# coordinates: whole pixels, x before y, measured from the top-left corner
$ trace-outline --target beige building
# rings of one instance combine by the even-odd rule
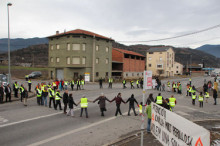
[[[177,62],[174,62],[174,71],[175,69],[174,74],[177,75],[182,75],[183,73],[183,65]]]
[[[151,70],[153,74],[153,76],[166,76],[164,77],[174,76],[175,72],[175,63],[174,61],[175,57],[175,53],[171,47],[161,47],[157,48],[151,48],[147,51],[146,58],[146,68],[147,70]]]

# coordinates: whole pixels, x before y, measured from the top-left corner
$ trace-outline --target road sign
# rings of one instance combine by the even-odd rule
[[[152,71],[144,71],[144,89],[152,89]]]

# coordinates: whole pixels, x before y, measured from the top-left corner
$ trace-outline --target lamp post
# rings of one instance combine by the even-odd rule
[[[9,15],[9,6],[12,6],[12,3],[8,3],[7,5],[8,19],[8,81],[11,86],[11,76],[10,61],[10,30]]]

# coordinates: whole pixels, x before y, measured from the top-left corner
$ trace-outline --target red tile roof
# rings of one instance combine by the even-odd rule
[[[117,48],[113,48],[113,49],[125,54],[136,55],[137,56],[144,57],[146,57],[140,54],[135,52],[122,49]]]
[[[109,40],[113,40],[113,39],[100,35],[92,32],[79,29],[75,29],[75,30],[64,32],[66,33],[61,33],[47,37],[50,38],[60,36],[62,36],[68,34],[82,34],[86,35],[93,36],[100,38]]]

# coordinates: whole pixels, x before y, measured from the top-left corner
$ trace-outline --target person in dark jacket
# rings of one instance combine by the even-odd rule
[[[153,102],[155,102],[155,98],[154,100],[153,95],[154,94],[150,93],[148,99],[147,97],[146,106],[148,102],[149,103],[148,101]]]
[[[214,104],[215,105],[217,105],[217,96],[218,98],[217,90],[215,88],[213,91]]]
[[[47,87],[44,87],[43,91],[42,89],[42,99],[41,97],[42,100],[41,105],[47,106],[47,103],[48,91]]]
[[[27,106],[28,93],[27,88],[24,88],[24,106]]]
[[[115,97],[115,98],[111,100],[111,102],[115,101],[116,103],[116,111],[115,115],[116,117],[118,113],[118,111],[121,116],[122,114],[120,108],[121,102],[125,103],[126,102],[122,99],[121,94],[122,93],[118,93],[117,97]]]
[[[67,116],[70,116],[70,114],[73,118],[74,116],[73,105],[77,106],[77,105],[74,101],[73,96],[72,98],[72,94],[69,94],[68,101],[69,107],[69,111],[67,112]]]
[[[64,110],[64,114],[68,113],[67,112],[66,113],[68,101],[68,90],[65,90],[64,94],[63,95]]]
[[[99,80],[99,83],[100,89],[103,88],[102,83],[103,81],[101,77]]]
[[[137,116],[135,109],[135,107],[134,103],[136,103],[138,106],[138,103],[136,99],[134,98],[134,94],[132,94],[130,98],[127,98],[129,99],[125,102],[128,103],[129,101],[129,105],[128,116],[130,116],[130,110],[133,109],[134,115]]]
[[[11,102],[11,91],[12,91],[9,83],[6,88],[5,86],[6,99],[6,103],[7,102],[9,98],[9,102]]]
[[[203,92],[204,96],[208,90],[208,86],[205,82],[203,86],[203,90],[204,94]]]
[[[169,103],[169,99],[167,98],[165,99],[163,99],[163,105],[162,106],[166,109],[172,111],[172,110]]]
[[[0,88],[0,103],[3,103],[4,94],[4,90],[3,83]]]
[[[105,97],[103,93],[101,93],[101,96],[100,96],[93,101],[94,104],[97,100],[100,108],[101,114],[101,116],[104,116],[104,111],[108,111],[106,109],[106,101],[105,103],[106,99],[109,103],[110,101],[106,96]]]

